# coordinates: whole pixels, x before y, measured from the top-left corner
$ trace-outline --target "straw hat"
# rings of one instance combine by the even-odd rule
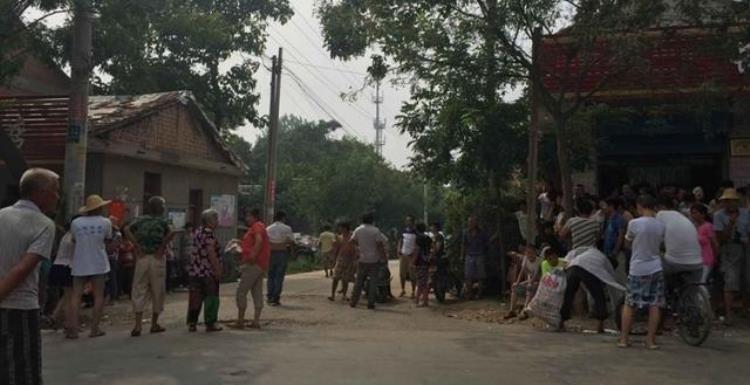
[[[85,206],[81,207],[79,210],[80,213],[83,214],[90,212],[111,204],[111,201],[105,201],[101,196],[94,194],[87,197]]]
[[[734,188],[728,188],[723,191],[723,193],[719,199],[720,201],[723,200],[740,200],[740,196]]]

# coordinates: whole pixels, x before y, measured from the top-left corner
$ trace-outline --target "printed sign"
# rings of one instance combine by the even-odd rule
[[[184,229],[186,222],[186,210],[182,209],[169,209],[168,213],[168,217],[173,229]]]
[[[236,197],[233,195],[228,195],[213,195],[211,198],[211,208],[217,211],[219,215],[219,227],[233,227],[236,223]]]

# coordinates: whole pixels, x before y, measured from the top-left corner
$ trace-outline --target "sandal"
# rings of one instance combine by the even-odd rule
[[[218,332],[223,330],[223,328],[219,326],[213,325],[208,325],[210,326],[206,326],[206,332]]]
[[[261,329],[261,325],[258,323],[254,322],[249,325],[249,328],[254,329]]]
[[[335,298],[333,296],[329,296],[328,299],[328,300],[333,302],[334,300],[335,302]]]
[[[97,331],[92,331],[89,336],[90,338],[94,338],[101,337],[106,335],[106,332],[105,332],[101,330],[95,330]]]
[[[161,326],[157,324],[156,324],[152,326],[150,330],[150,333],[153,334],[161,333],[166,331],[166,329]]]
[[[620,341],[617,345],[618,348],[622,348],[623,349],[631,347],[633,345],[630,342],[626,343]]]
[[[189,324],[188,331],[192,333],[197,331],[197,326],[193,324],[191,324],[190,326]]]
[[[513,311],[512,311],[503,316],[503,320],[509,320],[517,317],[517,314]]]
[[[519,316],[518,319],[523,321],[524,320],[528,319],[529,317],[528,312],[527,314],[524,310]]]
[[[130,332],[131,337],[140,337],[141,335],[141,330],[137,329],[135,329]]]

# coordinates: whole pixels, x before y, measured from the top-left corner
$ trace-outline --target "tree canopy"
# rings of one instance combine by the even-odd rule
[[[385,230],[398,227],[407,213],[417,215],[423,212],[423,183],[411,173],[394,169],[377,155],[373,147],[346,136],[336,140],[334,133],[335,125],[324,121],[309,121],[296,116],[288,115],[281,118],[278,144],[277,209],[286,211],[296,231],[316,233],[323,224],[333,224],[340,219],[347,219],[357,223],[362,214],[370,211],[375,213],[378,224]],[[233,134],[226,134],[226,141],[239,156],[248,164],[249,168],[245,183],[258,186],[253,194],[241,198],[241,207],[261,207],[263,203],[262,185],[265,180],[267,137],[263,135],[249,151],[249,144]],[[431,206],[439,202],[440,188],[433,188]],[[431,213],[439,212],[440,206],[432,206]]]
[[[420,0],[327,0],[320,5],[319,14],[327,46],[332,56],[346,59],[363,55],[369,47],[379,49],[393,62],[397,73],[410,80],[412,99],[404,105],[399,125],[414,137],[417,167],[424,159],[441,158],[440,163],[460,163],[460,155],[482,152],[482,148],[490,147],[501,154],[471,161],[497,177],[503,177],[523,160],[502,144],[519,144],[514,130],[524,124],[523,119],[511,121],[513,106],[504,105],[503,96],[512,87],[530,87],[529,93],[550,117],[549,131],[556,139],[556,161],[568,211],[572,213],[572,151],[578,113],[589,105],[593,95],[623,73],[642,64],[643,54],[655,41],[641,32],[653,27],[689,22],[691,15],[707,15],[707,2],[692,0]],[[563,90],[549,90],[544,85],[546,75],[537,67],[532,46],[544,36],[548,43],[559,47],[568,64],[575,63],[577,70],[558,71],[554,75],[563,86]],[[601,68],[609,69],[594,86],[585,90],[581,87],[582,81]],[[730,13],[723,7],[714,7],[712,22],[726,23]],[[602,39],[606,39],[609,47],[603,54],[600,48]],[[440,147],[446,141],[455,145],[453,151]],[[460,141],[461,133],[476,140]],[[449,130],[462,125],[474,130]]]
[[[257,57],[263,55],[266,38],[265,28],[270,20],[284,22],[291,17],[292,11],[287,0],[244,0],[234,1],[212,0],[95,0],[94,6],[98,16],[94,24],[93,65],[99,75],[95,84],[101,92],[113,94],[134,94],[181,89],[191,90],[219,128],[230,128],[238,126],[246,120],[258,124],[260,116],[256,108],[259,97],[255,92],[256,86],[255,73],[261,63]],[[56,48],[55,56],[61,64],[67,63],[70,53],[70,19],[66,26],[55,31],[51,40]]]

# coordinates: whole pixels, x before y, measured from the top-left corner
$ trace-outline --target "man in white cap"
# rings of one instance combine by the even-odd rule
[[[92,317],[90,337],[99,337],[106,334],[99,327],[103,311],[106,279],[110,270],[109,258],[106,249],[106,244],[112,239],[113,231],[112,224],[106,215],[106,208],[112,201],[105,201],[100,195],[91,195],[86,200],[86,205],[80,208],[79,213],[83,215],[71,222],[71,233],[75,246],[71,268],[73,279],[73,292],[68,324],[70,328],[66,333],[66,338],[73,339],[78,338],[79,321],[78,313],[85,284],[91,283],[94,300],[93,319]]]
[[[42,384],[42,358],[38,288],[39,266],[41,261],[50,258],[55,236],[55,224],[45,214],[55,213],[59,199],[59,176],[50,170],[42,169],[30,169],[24,173],[20,181],[20,193],[21,199],[12,206],[0,210],[0,326],[0,384]]]
[[[748,266],[748,246],[750,227],[750,212],[740,205],[740,197],[734,188],[726,188],[719,199],[720,209],[714,213],[714,228],[721,246],[720,250],[721,270],[724,280],[725,323],[730,325],[733,320],[733,307],[735,294],[744,291],[743,299],[746,305],[750,304],[750,291],[747,286],[742,290],[743,274],[746,281],[750,276],[746,271]]]

